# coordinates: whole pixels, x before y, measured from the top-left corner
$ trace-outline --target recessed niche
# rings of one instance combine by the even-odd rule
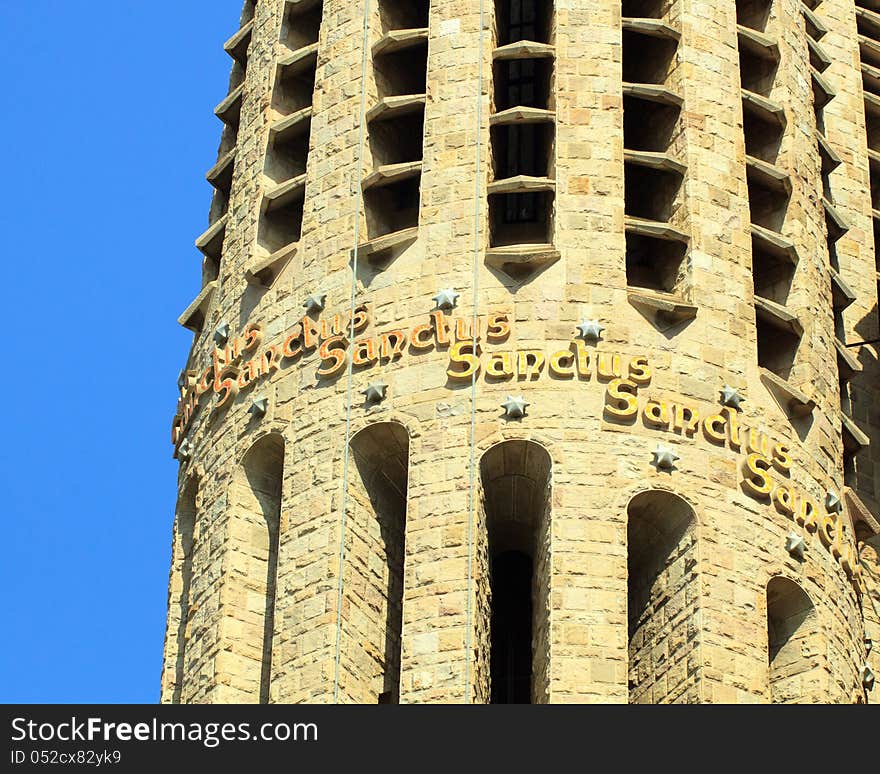
[[[301,199],[292,202],[287,205],[262,214],[259,232],[259,243],[271,253],[298,241],[301,237],[303,217],[303,203]]]
[[[737,0],[736,5],[736,11],[737,23],[755,30],[764,31],[769,19],[771,4],[768,0]]]
[[[490,228],[490,245],[496,247],[520,244],[552,244],[553,191],[536,191],[524,193],[497,194],[489,196]]]
[[[783,132],[779,124],[764,121],[751,113],[745,111],[743,116],[744,126],[744,136],[747,154],[770,163],[775,163],[779,154],[783,137]]]
[[[364,200],[368,239],[372,240],[382,236],[418,226],[421,176],[415,176],[391,184],[373,188],[364,192]]]
[[[383,33],[394,30],[425,28],[429,26],[430,0],[379,0],[379,15]]]
[[[624,96],[624,148],[632,150],[663,152],[669,148],[680,130],[679,122],[680,110],[678,106],[626,96]]]
[[[669,221],[680,204],[678,195],[683,178],[678,173],[655,169],[636,164],[626,163],[625,168],[625,213],[635,217],[664,222]]]
[[[684,277],[684,261],[687,251],[687,245],[682,242],[655,238],[633,233],[626,233],[626,268],[627,282],[629,286],[664,292],[674,292]]]
[[[787,195],[777,190],[768,188],[749,180],[748,186],[749,204],[751,216],[751,222],[775,232],[781,232],[784,224],[789,199]]]
[[[296,50],[318,42],[319,38],[323,9],[323,3],[319,2],[307,10],[301,11],[296,10],[292,5],[285,16],[282,32],[282,40],[289,49]]]
[[[495,90],[495,112],[500,112],[509,108],[520,106],[547,109],[553,109],[551,102],[551,80],[553,60],[546,58],[539,59],[503,60],[494,62]]]
[[[498,45],[501,46],[520,41],[532,41],[542,43],[550,43],[553,5],[553,0],[496,0],[496,20]]]
[[[756,295],[770,300],[782,305],[787,303],[794,277],[795,267],[790,261],[757,248],[753,244],[752,261],[754,291]]]
[[[427,40],[424,46],[412,47],[374,57],[374,71],[379,99],[391,96],[418,94],[426,93],[427,63]]]
[[[309,150],[309,132],[304,132],[294,136],[282,143],[275,143],[266,157],[265,172],[267,176],[275,182],[279,183],[305,173]]]
[[[283,115],[289,115],[312,105],[315,84],[316,68],[314,61],[293,72],[287,72],[284,68],[280,68],[277,82],[272,98],[272,107]]]
[[[740,48],[739,57],[740,65],[741,87],[765,96],[769,96],[774,84],[778,65],[776,60],[756,56]]]
[[[800,341],[799,335],[772,324],[758,317],[756,322],[757,334],[758,364],[784,379],[789,379]]]
[[[520,124],[495,126],[491,130],[494,167],[494,179],[499,180],[521,175],[540,177],[551,176],[551,165],[553,154],[555,124],[547,123],[540,124]]]
[[[669,0],[622,0],[621,16],[625,18],[662,18],[667,11],[670,4]]]
[[[671,39],[651,36],[628,30],[623,30],[623,81],[637,83],[664,84],[674,68],[677,41]]]
[[[374,121],[369,123],[369,143],[374,167],[421,160],[423,156],[423,131],[424,113],[421,111],[416,113],[409,113],[387,121]]]

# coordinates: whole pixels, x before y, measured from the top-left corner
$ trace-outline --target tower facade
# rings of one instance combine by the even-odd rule
[[[195,333],[171,433],[180,468],[162,688],[165,702],[869,702],[880,628],[880,423],[876,243],[880,231],[880,17],[865,0],[819,0],[250,0],[226,48],[233,61],[229,93],[215,111],[223,126],[208,228],[195,243],[203,255],[202,288],[179,321]]]

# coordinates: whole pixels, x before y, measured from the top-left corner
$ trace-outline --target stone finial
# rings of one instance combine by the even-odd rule
[[[222,322],[216,329],[214,333],[214,340],[217,344],[217,345],[222,347],[226,345],[229,339],[230,331],[230,325],[226,322]]]
[[[680,456],[676,454],[674,450],[662,444],[659,443],[652,453],[654,457],[653,461],[658,469],[666,470],[670,470],[674,469],[676,461],[680,459]]]
[[[307,311],[307,313],[311,313],[320,312],[324,310],[326,303],[327,293],[315,293],[309,295],[303,305],[303,306]]]
[[[516,419],[524,417],[526,413],[526,408],[530,405],[521,395],[516,397],[508,395],[505,402],[501,404],[505,411],[505,417],[508,419]]]
[[[435,301],[437,309],[446,310],[455,308],[457,305],[457,299],[461,295],[451,288],[440,289],[433,299]]]
[[[802,561],[805,558],[806,544],[802,536],[793,531],[786,536],[785,548],[788,553],[794,557]]]
[[[721,401],[722,405],[734,408],[737,411],[741,411],[741,404],[745,399],[737,388],[726,385],[721,389]]]
[[[382,402],[387,396],[387,384],[381,381],[370,383],[365,389],[361,391],[361,394],[365,395],[366,403],[370,404]]]
[[[605,329],[598,320],[592,319],[587,319],[577,326],[581,337],[586,340],[597,341],[601,338],[601,334]]]

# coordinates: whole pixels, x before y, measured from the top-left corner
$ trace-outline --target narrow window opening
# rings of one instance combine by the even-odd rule
[[[668,222],[682,205],[679,195],[682,179],[681,175],[675,172],[662,171],[638,164],[629,163],[625,164],[625,211],[627,215],[657,221]]]
[[[767,618],[769,677],[771,700],[773,704],[802,703],[821,700],[821,679],[822,642],[815,609],[809,597],[796,583],[781,577],[774,577],[767,586]]]
[[[534,192],[491,195],[489,199],[490,209],[490,240],[493,247],[523,244],[551,244],[553,205],[553,192]]]
[[[748,112],[744,112],[744,137],[747,154],[770,163],[775,163],[780,151],[784,132],[778,124],[764,121]]]
[[[779,62],[775,59],[756,56],[740,48],[739,56],[740,64],[741,87],[766,97],[770,95],[774,85]]]
[[[420,177],[416,176],[394,183],[370,189],[364,193],[365,212],[367,220],[368,235],[370,239],[416,227],[418,223],[420,199]]]
[[[770,300],[782,305],[786,305],[791,290],[795,271],[795,267],[790,260],[772,255],[753,245],[752,255],[754,291],[756,295]]]
[[[667,12],[670,4],[668,0],[622,0],[622,16],[625,18],[662,18]]]
[[[623,29],[623,81],[633,83],[664,84],[671,74],[676,61],[677,41],[646,35],[631,30]]]
[[[383,32],[408,29],[423,29],[429,26],[430,0],[381,0],[379,6],[380,20]]]
[[[546,58],[534,59],[504,60],[496,61],[494,68],[495,86],[495,111],[499,112],[514,107],[529,107],[543,109],[552,109],[551,100],[551,81],[553,66],[553,60]]]
[[[801,338],[794,333],[759,317],[756,322],[757,336],[758,364],[784,379],[788,379],[791,373]]]
[[[760,183],[749,180],[748,187],[749,204],[751,216],[751,222],[758,225],[776,232],[782,232],[788,206],[789,199],[788,195],[776,189],[772,189]]]
[[[279,74],[272,100],[272,108],[283,116],[289,115],[312,105],[316,74],[316,67],[313,62],[300,68],[290,68],[289,73],[287,68],[279,68]]]
[[[771,3],[766,0],[737,0],[736,5],[736,9],[737,23],[758,31],[764,31],[770,16]]]
[[[680,107],[631,97],[624,96],[624,145],[625,149],[654,152],[664,152],[669,149],[680,130]]]
[[[634,497],[628,508],[627,541],[627,571],[629,686],[629,703],[667,703],[693,700],[695,684],[694,650],[697,646],[697,628],[695,624],[699,603],[697,594],[695,524],[693,511],[684,500],[668,492],[650,491]]]
[[[507,551],[492,555],[490,562],[492,599],[491,640],[491,704],[531,704],[532,657],[532,618],[533,614],[531,594],[533,579],[532,559],[526,554],[518,551]]]
[[[542,43],[549,43],[551,36],[552,14],[553,4],[552,0],[499,0],[496,4],[496,16],[499,45],[506,45],[522,41],[528,41]]]
[[[323,12],[323,3],[318,3],[307,11],[297,11],[295,5],[290,5],[283,24],[282,33],[282,40],[289,49],[293,51],[318,43]]]
[[[425,94],[427,73],[427,39],[423,45],[410,47],[396,52],[376,56],[374,60],[374,71],[379,99],[393,96]]]
[[[682,242],[647,237],[636,233],[628,232],[626,236],[626,272],[628,285],[661,292],[674,292],[684,278],[684,261],[688,246]]]

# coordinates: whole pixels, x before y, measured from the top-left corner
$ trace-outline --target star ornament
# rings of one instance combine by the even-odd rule
[[[581,337],[586,340],[597,341],[601,338],[601,334],[605,329],[598,320],[584,320],[581,324],[577,326]]]
[[[373,382],[367,386],[367,388],[360,392],[365,396],[366,402],[369,404],[378,403],[386,399],[387,385],[383,382]]]
[[[806,548],[806,544],[802,536],[792,531],[787,536],[785,546],[787,552],[791,555],[803,561]]]
[[[524,417],[526,413],[526,409],[529,403],[525,401],[524,396],[507,396],[507,400],[502,405],[505,411],[505,417],[509,419],[518,419]]]
[[[739,392],[737,389],[725,384],[721,391],[721,403],[725,406],[731,407],[738,411],[741,411],[741,404],[745,399]]]
[[[667,470],[672,470],[675,466],[675,462],[681,458],[670,448],[658,443],[657,447],[652,453],[654,457],[653,461],[658,469]]]
[[[842,503],[838,494],[834,491],[828,490],[826,494],[825,505],[827,510],[832,513],[838,512],[842,510]]]
[[[220,346],[225,346],[229,339],[230,328],[228,323],[224,322],[216,328],[214,335],[214,341]]]
[[[260,397],[254,398],[248,412],[255,417],[261,417],[265,416],[268,410],[268,399],[261,395]]]
[[[446,310],[455,308],[457,305],[457,299],[461,295],[451,288],[441,289],[433,298],[437,308]]]
[[[323,311],[325,307],[327,295],[324,293],[318,293],[314,294],[310,294],[302,306],[310,313]]]

